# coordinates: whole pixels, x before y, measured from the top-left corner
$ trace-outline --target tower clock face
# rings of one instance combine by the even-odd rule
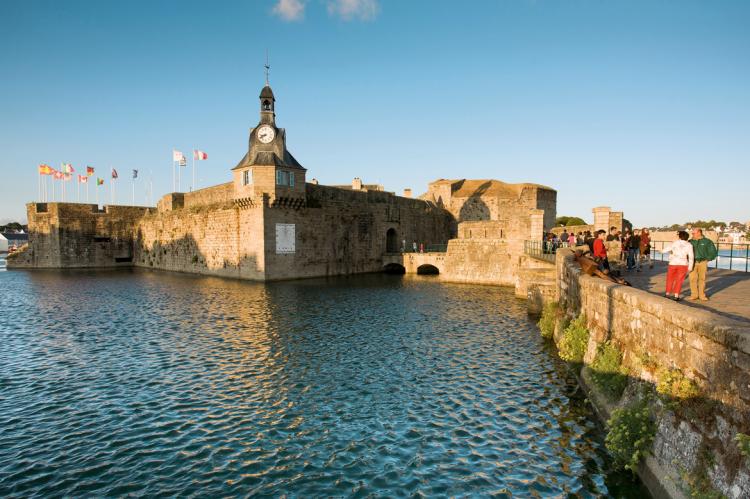
[[[260,142],[266,144],[270,143],[275,138],[275,132],[273,128],[267,125],[263,125],[258,129],[257,136]]]

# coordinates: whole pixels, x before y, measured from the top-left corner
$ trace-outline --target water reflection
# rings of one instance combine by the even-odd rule
[[[520,302],[507,290],[380,275],[268,284],[142,271],[110,272],[7,272],[0,283],[12,284],[18,292],[1,296],[0,336],[6,347],[0,355],[0,492],[43,495],[162,494],[309,496],[334,495],[566,495],[644,495],[639,487],[608,471],[599,433],[573,379],[544,345]]]

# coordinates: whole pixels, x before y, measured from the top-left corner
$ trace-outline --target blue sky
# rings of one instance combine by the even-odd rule
[[[487,178],[549,185],[558,190],[558,214],[581,216],[591,222],[593,206],[610,205],[638,225],[659,225],[697,218],[750,221],[747,198],[750,170],[750,2],[523,0],[459,2],[362,0],[259,0],[252,2],[77,2],[7,1],[0,3],[0,148],[0,220],[25,219],[24,203],[37,199],[37,164],[69,162],[80,171],[88,163],[104,174],[113,166],[120,172],[118,202],[130,203],[129,170],[137,168],[144,179],[151,175],[156,197],[172,190],[171,150],[200,148],[210,155],[198,172],[202,187],[230,180],[230,170],[245,153],[248,129],[258,121],[258,95],[264,81],[265,50],[271,51],[271,83],[277,98],[277,124],[287,129],[288,148],[320,183],[348,183],[355,175],[400,193],[407,186],[420,193],[436,178]],[[144,183],[136,183],[137,203],[144,203]]]

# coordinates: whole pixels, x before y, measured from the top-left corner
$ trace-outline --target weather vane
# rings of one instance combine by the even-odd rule
[[[266,49],[266,62],[264,66],[265,70],[266,84],[268,87],[269,83],[269,78],[270,66],[269,62],[268,49]]]

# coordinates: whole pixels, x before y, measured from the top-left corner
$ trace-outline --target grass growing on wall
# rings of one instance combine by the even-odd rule
[[[564,330],[558,346],[560,357],[564,360],[570,362],[582,363],[587,348],[589,336],[589,332],[586,326],[586,317],[582,314],[571,322]]]
[[[555,302],[551,302],[544,305],[541,316],[537,324],[541,332],[541,336],[544,338],[553,338],[555,328],[559,313],[559,305]]]
[[[620,398],[628,383],[627,373],[622,364],[622,354],[616,347],[609,342],[605,342],[598,346],[595,359],[590,366],[592,378],[600,390],[611,400],[615,400]]]
[[[698,397],[700,394],[700,389],[696,383],[683,375],[681,371],[677,369],[662,369],[658,372],[656,389],[659,394],[673,399],[684,400]]]
[[[613,457],[616,464],[635,472],[640,461],[647,453],[651,447],[656,431],[656,425],[652,419],[648,405],[645,401],[639,401],[624,408],[614,410],[608,422],[609,431],[605,439],[605,446]]]

